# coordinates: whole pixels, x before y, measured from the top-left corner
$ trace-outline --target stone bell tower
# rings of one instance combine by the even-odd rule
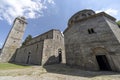
[[[0,62],[7,62],[11,59],[15,52],[17,48],[19,48],[21,44],[22,39],[25,29],[27,23],[25,17],[17,17],[14,21],[13,25],[9,33],[3,46],[2,49],[0,56]]]

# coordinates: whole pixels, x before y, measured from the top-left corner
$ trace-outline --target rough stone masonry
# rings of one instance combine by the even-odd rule
[[[103,12],[97,14],[92,10],[85,9],[85,10],[80,11],[73,15],[70,19],[68,23],[68,27],[67,28],[64,32],[65,43],[66,59],[66,64],[82,69],[87,70],[103,70],[112,71],[110,70],[116,71],[120,71],[120,29],[116,23],[115,20],[117,20],[113,17]]]
[[[9,33],[3,46],[2,49],[0,56],[0,62],[7,62],[11,59],[15,52],[17,48],[19,48],[21,44],[23,35],[25,30],[26,25],[27,23],[25,18],[23,17],[17,17],[14,21],[13,25]]]

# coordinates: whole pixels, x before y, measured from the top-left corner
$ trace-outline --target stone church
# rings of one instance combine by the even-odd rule
[[[65,55],[64,55],[65,53],[64,48],[65,50],[64,45],[64,37],[60,31],[55,29],[53,29],[49,31],[36,37],[32,38],[32,40],[28,41],[25,46],[21,47],[17,49],[15,54],[13,58],[15,63],[29,64],[40,65],[45,65],[58,63],[65,62]]]
[[[25,18],[23,17],[17,17],[14,21],[13,26],[9,33],[7,38],[3,46],[2,50],[0,50],[1,54],[0,55],[0,62],[12,62],[21,64],[44,65],[58,63],[64,63],[65,61],[64,41],[64,37],[62,33],[59,30],[53,29],[45,33],[33,38],[28,42],[25,44],[27,45],[21,46],[21,43],[22,39],[25,29],[27,23]]]
[[[33,38],[29,41],[25,44],[27,45],[21,46],[21,44],[22,38],[24,33],[27,22],[25,18],[23,17],[17,17],[14,21],[13,26],[9,33],[0,53],[0,62],[11,62],[23,64],[41,65],[45,65],[59,63],[65,63],[68,65],[82,69],[87,70],[99,70],[116,71],[120,71],[120,29],[116,23],[116,19],[113,17],[103,12],[99,13],[96,13],[92,10],[86,9],[81,11],[80,11],[75,14],[70,18],[68,22],[68,26],[65,30],[63,35],[60,31],[60,30],[53,29],[47,32]]]
[[[117,20],[113,17],[103,12],[97,13],[96,14],[93,10],[89,10],[85,9],[85,10],[80,11],[73,15],[69,20],[67,29],[65,29],[64,34],[65,44],[66,60],[66,64],[71,66],[75,66],[78,68],[86,70],[105,70],[112,71],[110,70],[116,71],[120,71],[120,29],[116,23],[115,20]]]

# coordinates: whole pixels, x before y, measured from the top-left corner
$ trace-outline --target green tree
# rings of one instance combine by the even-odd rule
[[[120,20],[118,21],[117,22],[117,23],[120,28]]]
[[[28,35],[25,40],[22,44],[22,46],[26,45],[26,43],[30,41],[32,38],[32,36],[30,35]]]

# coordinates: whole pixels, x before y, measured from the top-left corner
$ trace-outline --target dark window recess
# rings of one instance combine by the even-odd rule
[[[86,14],[82,14],[83,17],[86,17]]]
[[[19,23],[22,23],[21,19],[20,21],[19,19]]]
[[[96,33],[93,28],[89,29],[88,28],[88,33],[91,34]]]
[[[46,35],[46,38],[48,38],[48,35]]]
[[[71,20],[71,24],[75,21]]]
[[[88,33],[91,34],[90,28],[89,30],[88,28]]]
[[[95,33],[94,29],[92,27],[91,32],[94,33]]]
[[[37,45],[37,50],[38,48],[38,43]]]
[[[79,18],[79,16],[76,16],[75,19],[78,20]]]
[[[57,36],[57,40],[59,38],[58,34]]]
[[[92,14],[88,13],[89,16]]]
[[[24,22],[20,20],[19,19],[19,23],[24,24]]]

